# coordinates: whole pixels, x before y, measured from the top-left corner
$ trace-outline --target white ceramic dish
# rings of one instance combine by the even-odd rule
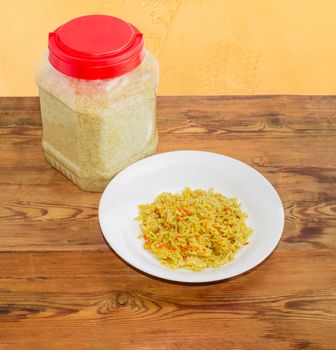
[[[238,160],[218,154],[200,151],[174,151],[155,155],[136,162],[122,171],[109,183],[102,196],[99,207],[99,220],[102,231],[107,241],[115,252],[123,259],[138,269],[154,276],[169,280],[193,283],[215,281],[232,277],[248,271],[260,263],[273,251],[280,239],[284,223],[284,213],[281,201],[277,193],[268,180],[253,168]],[[148,251],[143,248],[143,241],[138,238],[140,231],[139,225],[134,219],[138,214],[137,205],[152,202],[156,196],[165,191],[176,193],[181,191],[185,187],[207,189],[212,188],[216,191],[228,197],[237,197],[242,205],[242,209],[250,215],[246,223],[255,230],[249,238],[250,244],[242,248],[235,257],[234,261],[219,268],[211,269],[200,272],[194,272],[186,270],[170,270],[160,264],[158,260]]]

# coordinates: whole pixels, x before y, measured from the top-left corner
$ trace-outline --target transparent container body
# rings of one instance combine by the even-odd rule
[[[157,148],[158,138],[156,124],[156,96],[159,73],[159,68],[157,60],[150,52],[146,50],[144,61],[133,70],[119,77],[101,80],[83,80],[66,76],[55,69],[49,62],[46,54],[36,69],[36,82],[39,88],[43,132],[42,147],[47,161],[83,190],[97,192],[103,191],[109,181],[121,170],[132,163],[154,153]]]

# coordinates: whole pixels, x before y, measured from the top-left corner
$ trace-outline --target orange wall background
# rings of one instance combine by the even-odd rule
[[[161,67],[161,76],[159,94],[166,95],[266,94],[282,93],[297,94],[335,94],[336,87],[336,1],[330,0],[130,0],[0,0],[0,95],[6,96],[25,95],[36,95],[37,91],[34,81],[34,67],[40,55],[47,47],[47,34],[58,26],[74,17],[87,14],[98,13],[110,14],[124,19],[134,24],[145,34],[146,46],[158,57]]]

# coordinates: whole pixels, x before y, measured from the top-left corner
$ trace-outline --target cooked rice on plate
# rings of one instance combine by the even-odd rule
[[[235,255],[243,246],[248,244],[248,239],[253,230],[244,222],[248,215],[241,211],[241,207],[236,198],[228,198],[221,194],[217,193],[212,189],[206,190],[185,188],[180,195],[167,192],[160,194],[152,203],[139,205],[139,215],[136,219],[140,224],[141,232],[140,238],[144,240],[144,248],[150,251],[165,266],[171,269],[187,269],[195,271],[201,271],[208,268],[219,267],[233,260]]]

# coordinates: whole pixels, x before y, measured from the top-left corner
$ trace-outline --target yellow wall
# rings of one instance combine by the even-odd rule
[[[34,83],[33,74],[35,63],[47,44],[47,33],[71,18],[90,13],[103,13],[118,16],[136,25],[144,32],[147,47],[158,56],[161,66],[161,79],[159,91],[160,95],[192,95],[282,93],[332,94],[336,93],[336,0],[330,0],[69,0],[0,0],[0,95],[35,95],[37,91]]]

